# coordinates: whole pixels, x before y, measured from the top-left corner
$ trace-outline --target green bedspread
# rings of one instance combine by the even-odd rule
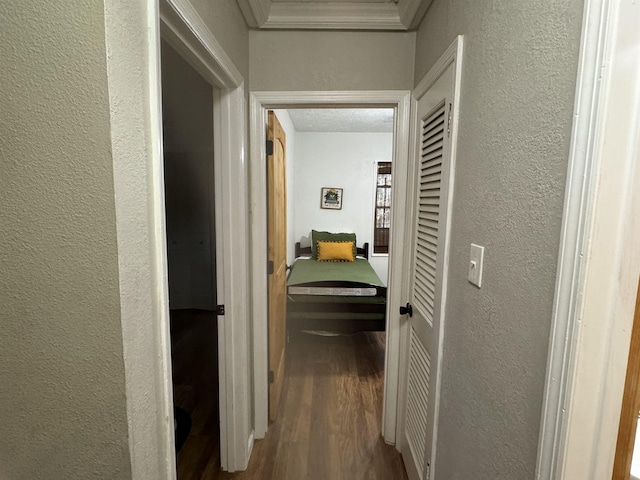
[[[288,286],[292,286],[320,282],[353,282],[359,284],[379,287],[385,286],[367,260],[359,258],[354,262],[320,262],[310,259],[299,259],[295,262],[287,281]]]

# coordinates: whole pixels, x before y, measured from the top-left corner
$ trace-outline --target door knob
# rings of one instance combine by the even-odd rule
[[[414,316],[413,315],[413,309],[411,304],[407,302],[406,306],[401,306],[399,310],[401,315],[409,314],[407,315],[410,317]]]

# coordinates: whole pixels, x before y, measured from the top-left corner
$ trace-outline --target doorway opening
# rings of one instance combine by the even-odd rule
[[[255,449],[275,451],[268,464],[306,478],[310,475],[329,476],[350,472],[356,477],[380,473],[395,478],[405,477],[399,453],[381,437],[386,339],[385,320],[388,272],[392,171],[394,152],[394,108],[299,108],[268,111],[268,124],[267,191],[268,237],[269,268],[269,417],[272,422],[264,444],[258,443]],[[341,245],[350,250],[350,261],[336,262],[324,256],[325,242],[319,241],[317,255],[309,256],[318,234],[332,245]],[[276,334],[281,333],[278,304],[280,296],[286,297],[286,342],[273,341]],[[273,280],[281,269],[281,257],[286,257],[290,280],[281,286]],[[336,449],[337,442],[361,447],[347,455]],[[331,269],[335,277],[321,284],[326,268]],[[281,448],[284,442],[295,446],[296,454]],[[257,458],[249,465],[250,472],[264,453],[255,452]],[[273,360],[284,357],[285,367]],[[274,355],[273,349],[283,349],[287,352]],[[312,274],[314,287],[305,276]],[[304,277],[304,287],[296,279]],[[338,237],[346,242],[333,243]]]
[[[163,41],[161,45],[165,198],[169,290],[172,377],[177,475],[179,480],[198,478],[220,470],[220,429],[218,365],[218,345],[215,242],[213,110],[214,100],[213,87],[169,45]]]
[[[409,92],[256,92],[251,95],[251,160],[253,167],[250,171],[252,205],[258,212],[267,194],[267,181],[266,168],[260,159],[266,158],[267,110],[288,110],[294,113],[307,109],[361,109],[386,108],[392,110],[391,159],[395,166],[394,174],[399,180],[395,186],[400,192],[404,191],[408,154]],[[266,308],[268,297],[266,259],[267,216],[265,207],[263,215],[252,215],[252,265],[257,274],[253,276],[254,332],[254,392],[255,438],[264,438],[268,427],[267,396],[268,387],[267,346],[267,315],[261,315],[262,305]],[[387,278],[388,284],[386,314],[386,331],[383,335],[384,342],[367,341],[362,343],[381,346],[384,363],[384,381],[381,419],[377,418],[384,440],[391,445],[395,442],[400,327],[396,305],[400,304],[400,295],[402,246],[395,251],[392,247]],[[373,155],[365,172],[360,170],[359,177],[368,177],[371,182],[371,189],[365,207],[372,215],[361,213],[369,224],[361,240],[356,239],[360,247],[366,235],[370,241],[373,233],[374,197],[373,191],[375,164]],[[288,233],[288,261],[294,257],[291,253],[296,242],[309,247],[311,242],[310,231],[302,227],[307,233]],[[392,202],[394,212],[403,211],[405,200],[401,194],[394,194]],[[391,241],[392,245],[404,245],[402,229],[394,228]],[[321,210],[321,188],[314,189],[318,192],[305,192],[313,196],[314,210]],[[343,209],[347,206],[349,190],[343,188]],[[330,343],[330,337],[313,339]],[[341,225],[325,227],[332,229],[340,229]],[[319,187],[340,187],[336,184]],[[342,166],[332,168],[339,172]],[[316,165],[326,162],[317,160]],[[319,228],[313,225],[309,230]]]

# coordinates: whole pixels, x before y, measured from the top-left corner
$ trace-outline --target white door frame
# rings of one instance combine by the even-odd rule
[[[389,273],[386,322],[387,342],[385,361],[385,388],[382,427],[382,435],[388,443],[394,444],[396,440],[397,402],[399,371],[400,345],[399,308],[401,297],[404,233],[404,220],[405,196],[408,154],[410,91],[347,91],[343,92],[252,92],[250,101],[250,186],[252,291],[253,317],[254,417],[255,438],[263,438],[268,427],[267,295],[267,223],[265,202],[266,196],[266,113],[268,109],[328,107],[386,107],[395,109],[394,161],[394,183],[392,202],[392,236],[390,240]]]
[[[225,303],[226,315],[219,318],[221,444],[221,464],[230,471],[246,468],[251,443],[250,400],[250,366],[247,360],[249,308],[244,293],[248,288],[247,242],[237,240],[247,238],[248,212],[245,152],[246,136],[246,112],[243,77],[188,0],[147,0],[143,2],[125,2],[105,0],[105,14],[107,61],[110,101],[122,328],[130,457],[133,478],[174,479],[176,475],[174,445],[172,385],[171,369],[162,140],[160,37],[166,40],[201,74],[215,87],[214,112],[217,277],[226,279],[218,284],[218,303]]]
[[[587,0],[585,4],[572,136],[549,351],[536,474],[537,479],[578,478],[588,480],[611,478],[640,265],[640,109],[640,6],[633,0]]]
[[[225,305],[225,314],[218,316],[220,438],[221,469],[231,471],[246,469],[252,443],[249,406],[250,374],[248,355],[248,321],[250,308],[243,293],[248,286],[247,242],[237,241],[248,238],[247,217],[246,163],[244,157],[245,131],[245,106],[243,77],[188,0],[160,0],[161,36],[183,56],[214,87],[214,168],[217,292],[218,304]]]

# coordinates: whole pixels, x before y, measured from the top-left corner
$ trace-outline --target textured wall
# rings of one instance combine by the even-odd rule
[[[436,471],[437,479],[522,479],[534,477],[556,268],[577,65],[582,2],[538,2],[535,9],[524,2],[434,0],[417,34],[415,82],[419,81],[458,34],[465,34],[465,45],[450,266],[444,348],[443,376]],[[485,266],[482,290],[471,285],[466,278],[471,242],[485,245]]]
[[[0,6],[0,55],[4,66],[0,71],[0,145],[2,153],[0,169],[0,356],[0,479],[130,478],[124,375],[119,304],[118,275],[107,84],[103,2],[70,1],[62,7],[52,2],[3,2]]]
[[[249,30],[239,7],[236,1],[222,0],[189,0],[202,18],[242,75],[248,84],[249,74],[249,41],[248,34]]]
[[[415,33],[387,32],[286,31],[250,31],[251,72],[250,81],[251,90],[264,91],[391,90],[411,89],[412,85],[415,38]]]

